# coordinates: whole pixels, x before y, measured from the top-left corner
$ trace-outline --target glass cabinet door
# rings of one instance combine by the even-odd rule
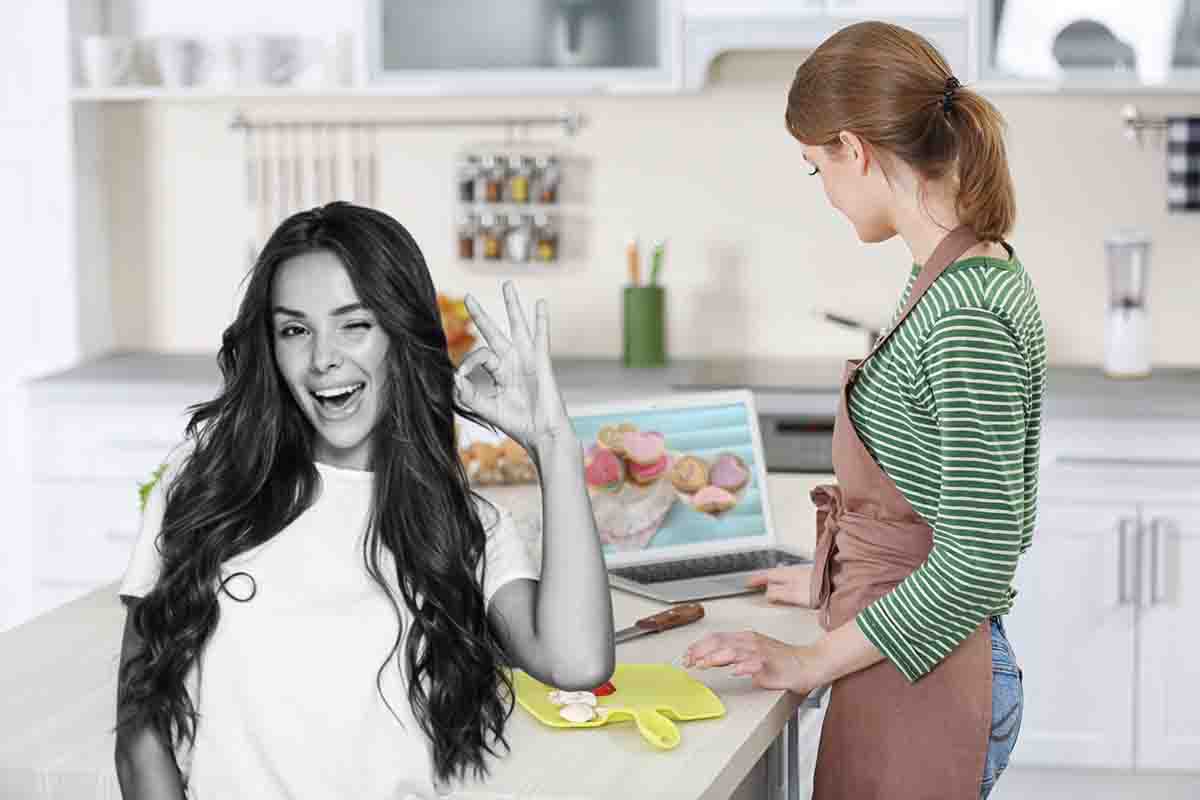
[[[1002,80],[1057,81],[1098,86],[1151,85],[1180,82],[1194,83],[1200,75],[1200,0],[1141,0],[1137,2],[1100,4],[1090,0],[985,0],[981,27],[984,38],[985,66],[982,77]]]
[[[368,20],[370,71],[373,83],[412,79],[424,75],[457,76],[490,81],[584,71],[654,74],[670,71],[667,0],[467,0],[371,0]]]

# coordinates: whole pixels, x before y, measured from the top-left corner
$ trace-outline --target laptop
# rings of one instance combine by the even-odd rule
[[[641,433],[662,433],[669,463],[690,454],[712,464],[721,453],[739,457],[748,473],[745,485],[733,492],[734,505],[726,509],[697,510],[694,494],[674,488],[668,469],[644,486],[629,479],[602,487],[589,486],[611,586],[663,602],[675,603],[762,591],[745,586],[749,575],[774,566],[811,563],[811,559],[780,546],[771,512],[762,442],[753,395],[747,390],[684,392],[646,399],[616,401],[568,408],[571,422],[585,449],[596,445],[600,430],[626,424]],[[626,473],[629,461],[622,459]]]

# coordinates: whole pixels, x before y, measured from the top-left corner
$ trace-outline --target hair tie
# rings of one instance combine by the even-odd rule
[[[956,90],[962,85],[955,76],[951,76],[946,79],[944,86],[942,106],[943,113],[949,114],[952,108],[952,103]]]
[[[256,581],[252,575],[244,571],[237,571],[229,575],[222,580],[218,589],[219,592],[223,592],[232,599],[238,602],[248,602],[254,598],[257,592],[257,585]],[[240,576],[242,576],[250,581],[248,587],[246,585],[246,581],[240,581],[241,587],[248,589],[248,594],[241,596],[231,591],[226,585]],[[235,589],[240,587],[234,586]]]

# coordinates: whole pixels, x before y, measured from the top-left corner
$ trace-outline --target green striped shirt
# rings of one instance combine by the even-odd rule
[[[860,629],[910,681],[915,681],[939,663],[987,617],[1007,613],[1014,599],[1012,581],[1019,555],[1030,546],[1035,521],[1042,400],[1045,381],[1045,332],[1033,285],[1015,255],[1009,260],[974,256],[951,265],[930,288],[907,319],[862,368],[850,393],[849,414],[867,449],[933,531],[933,548],[924,565],[857,616]],[[907,300],[921,266],[915,265],[893,319],[894,324]]]

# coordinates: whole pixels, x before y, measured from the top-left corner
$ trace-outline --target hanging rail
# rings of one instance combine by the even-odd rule
[[[473,117],[469,118],[405,117],[392,116],[382,117],[359,116],[335,119],[317,117],[265,118],[250,118],[238,110],[230,124],[232,130],[272,129],[317,126],[369,127],[376,128],[427,127],[507,127],[510,131],[536,127],[559,126],[569,136],[574,136],[585,123],[585,117],[578,111],[568,111],[558,115],[515,117]]]
[[[1126,105],[1120,110],[1124,126],[1125,136],[1141,145],[1141,135],[1144,130],[1165,130],[1169,124],[1165,116],[1144,116],[1134,105]]]

